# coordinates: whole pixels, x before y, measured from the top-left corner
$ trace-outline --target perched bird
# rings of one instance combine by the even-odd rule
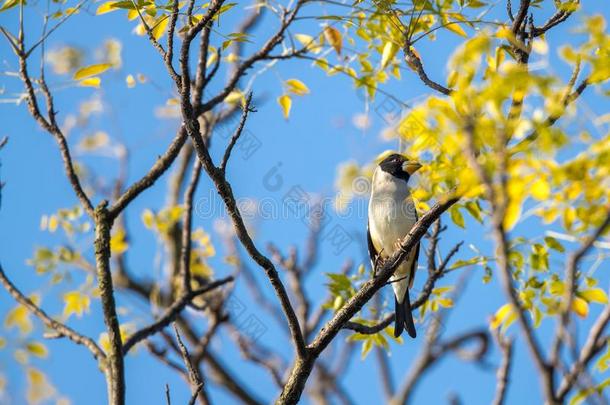
[[[392,153],[380,162],[373,175],[370,200],[368,210],[368,220],[367,239],[369,253],[374,270],[378,262],[388,258],[399,246],[400,240],[406,236],[418,219],[408,185],[409,177],[418,170],[421,166],[418,162],[412,161],[397,153]],[[417,336],[412,315],[409,294],[409,290],[413,283],[419,255],[419,242],[408,254],[406,259],[399,265],[390,279],[395,294],[395,318],[394,335],[398,338],[404,328],[413,339]]]

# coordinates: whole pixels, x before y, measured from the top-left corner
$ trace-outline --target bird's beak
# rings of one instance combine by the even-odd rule
[[[411,175],[421,168],[422,166],[421,164],[415,161],[405,161],[402,166],[402,170],[410,175]]]

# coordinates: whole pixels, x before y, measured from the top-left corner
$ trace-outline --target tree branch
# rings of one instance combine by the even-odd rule
[[[438,280],[448,273],[447,267],[451,259],[458,251],[463,243],[462,241],[454,246],[437,269],[433,269],[433,272],[429,276],[419,296],[411,305],[412,311],[416,310],[428,300]],[[370,326],[365,325],[354,322],[347,322],[344,327],[346,329],[350,329],[362,334],[374,334],[381,331],[391,324],[394,318],[394,314],[390,314],[377,324]]]
[[[512,362],[513,342],[509,339],[501,335],[498,329],[496,329],[494,335],[497,343],[502,353],[502,362],[498,369],[496,374],[497,380],[495,396],[492,403],[494,405],[504,405],[510,378],[510,371]]]
[[[30,299],[23,294],[9,279],[0,263],[0,282],[7,291],[17,302],[25,307],[43,322],[45,326],[57,332],[61,337],[65,337],[77,344],[85,346],[93,354],[94,358],[102,362],[106,359],[106,355],[94,340],[77,332],[68,326],[50,317]]]
[[[247,97],[245,104],[243,107],[241,118],[237,127],[229,142],[224,154],[223,158],[219,167],[220,170],[224,175],[226,171],[226,167],[231,154],[233,148],[241,135],[245,125],[249,112],[253,112],[257,111],[251,108],[252,92],[250,92]]]
[[[174,323],[174,330],[175,334],[182,357],[187,370],[190,382],[192,394],[191,398],[188,404],[190,405],[194,405],[197,397],[203,388],[204,384],[196,370],[193,366],[188,351],[181,338],[178,329]]]
[[[123,405],[125,401],[125,384],[123,346],[119,323],[114,296],[114,291],[109,260],[111,255],[110,246],[110,235],[112,224],[107,208],[108,203],[104,199],[95,210],[95,255],[98,284],[102,306],[102,310],[109,340],[108,365],[105,370],[108,390],[108,402],[113,405]]]
[[[160,176],[164,174],[174,161],[185,143],[187,138],[187,133],[184,127],[180,127],[175,137],[167,150],[155,163],[152,167],[143,177],[128,188],[117,200],[109,210],[110,218],[116,218],[126,207],[131,201],[144,191],[152,186]]]
[[[158,320],[136,332],[128,338],[123,346],[123,351],[126,355],[134,345],[161,331],[177,318],[185,307],[196,297],[213,290],[225,284],[233,281],[233,277],[230,276],[225,278],[212,282],[205,286],[196,290],[191,291],[184,294],[171,305]]]

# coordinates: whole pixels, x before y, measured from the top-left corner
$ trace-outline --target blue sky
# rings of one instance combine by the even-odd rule
[[[281,206],[283,197],[295,186],[309,193],[332,197],[337,164],[351,159],[364,164],[385,149],[398,147],[378,136],[384,124],[376,111],[385,101],[381,95],[368,107],[347,78],[329,77],[306,61],[290,61],[274,66],[256,79],[253,85],[257,112],[251,115],[246,128],[260,143],[260,148],[248,158],[237,149],[227,172],[236,195],[260,201],[265,199]],[[84,100],[97,94],[103,101],[106,114],[93,117],[90,128],[105,131],[125,144],[130,151],[129,182],[136,181],[165,149],[175,133],[177,121],[156,119],[153,111],[171,96],[171,85],[158,55],[145,39],[131,33],[135,23],[127,21],[122,11],[96,17],[84,12],[71,19],[51,37],[48,49],[70,44],[86,49],[85,64],[95,63],[95,51],[108,38],[118,38],[123,45],[121,70],[105,74],[103,90],[68,87],[69,77],[51,76],[60,122]],[[61,295],[66,289],[50,286],[49,280],[38,276],[26,262],[37,246],[57,246],[64,242],[61,235],[40,231],[40,217],[77,203],[66,179],[54,140],[35,125],[24,105],[0,104],[1,136],[9,136],[9,143],[0,153],[3,188],[0,215],[0,261],[15,283],[27,292],[39,291],[45,294],[43,305],[50,314],[62,313]],[[466,404],[485,404],[492,399],[495,387],[495,369],[499,360],[494,351],[484,367],[463,362],[450,355],[424,377],[416,390],[414,403],[442,403],[453,392]],[[50,358],[33,363],[48,373],[59,392],[76,403],[104,404],[105,388],[103,377],[89,353],[64,340],[46,342],[50,350]],[[175,404],[188,398],[188,388],[184,382],[141,349],[126,359],[128,403],[164,403],[164,384],[169,383]],[[127,214],[127,223],[132,236],[129,266],[139,276],[158,275],[161,270],[153,263],[159,247],[153,235],[143,227],[140,216],[145,208],[159,209],[165,205],[168,174],[134,201]],[[486,324],[489,316],[505,301],[495,281],[483,286],[481,268],[476,268],[462,300],[444,325],[448,337]],[[321,243],[320,261],[306,283],[311,295],[319,300],[325,297],[326,272],[337,272],[347,258],[362,263],[366,219],[363,211],[347,218],[332,216],[333,224],[340,224],[354,239],[347,249],[337,254],[328,242]],[[291,216],[278,220],[260,219],[253,221],[258,247],[262,248],[270,241],[285,249],[293,245],[303,247],[308,228],[297,218]],[[379,403],[381,394],[374,355],[363,361],[356,354],[343,382],[358,404]],[[213,348],[262,400],[270,401],[276,394],[271,379],[255,367],[243,364],[225,331]],[[538,378],[520,340],[508,403],[539,403]],[[419,49],[431,77],[446,78],[445,62],[461,38],[442,33],[436,42],[424,42]],[[268,327],[261,341],[290,357],[289,338],[251,300],[242,282],[238,282],[236,296]],[[446,253],[460,239],[489,253],[491,247],[484,227],[469,219],[466,232],[452,225],[444,235],[441,250]],[[290,120],[284,120],[274,99],[282,93],[281,80],[297,78],[307,84],[312,94],[294,99]],[[0,372],[9,380],[9,396],[20,404],[25,386],[22,371],[7,348],[0,351]],[[399,345],[392,343],[390,360],[397,386],[401,382],[421,344],[422,338]],[[384,89],[403,100],[413,100],[430,93],[410,71],[402,70],[403,80],[390,82]],[[70,324],[95,338],[104,330],[98,300],[93,301],[90,315],[83,319],[71,319]],[[552,68],[566,78],[569,71],[558,62],[553,45],[578,40],[563,26],[549,36]],[[118,173],[116,160],[98,156],[81,157],[98,174],[111,180]],[[118,304],[136,308],[124,319],[141,324],[148,319],[145,304],[119,293]],[[25,39],[31,43],[40,33],[41,3],[27,9],[26,28],[37,33]],[[0,84],[3,101],[21,90],[17,79],[3,73]],[[0,41],[2,71],[16,71],[16,60],[5,41]],[[609,106],[595,101],[602,99],[587,91],[581,104],[599,115]],[[222,216],[222,209],[211,215],[196,215],[194,224],[212,232],[215,217]],[[277,24],[269,15],[255,32],[255,42],[261,42]],[[125,85],[126,74],[144,73],[150,81],[128,90]],[[0,14],[0,24],[16,33],[17,12],[13,10]],[[372,124],[368,130],[359,130],[352,123],[353,116],[368,111]],[[195,200],[210,198],[213,185],[203,177]],[[276,299],[261,270],[250,264],[270,300]],[[211,153],[218,162],[227,140],[213,139]],[[0,315],[15,305],[6,293],[0,291]],[[275,168],[282,181],[277,189],[268,187],[269,172]],[[211,396],[220,403],[235,402],[221,390],[211,389]],[[230,271],[219,258],[213,262],[217,277],[226,276]],[[312,33],[315,24],[308,20],[295,27],[294,32]],[[219,29],[226,34],[239,15],[230,14]],[[585,15],[601,11],[590,2],[584,2]],[[470,258],[473,252],[465,245],[458,258]],[[517,229],[527,234],[535,224],[526,222]],[[306,9],[305,16],[319,12],[316,4]],[[76,132],[69,140],[74,146],[83,134]],[[441,280],[440,285],[452,284],[457,275]],[[425,282],[423,270],[416,281],[416,288]],[[541,10],[538,22],[549,16],[548,10]],[[503,15],[503,4],[490,15]],[[221,241],[212,234],[213,240],[220,249]],[[8,340],[20,338],[11,331]],[[257,44],[247,45],[246,54]],[[35,335],[40,337],[40,324]]]

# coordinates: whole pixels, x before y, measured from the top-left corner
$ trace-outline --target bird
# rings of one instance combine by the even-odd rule
[[[409,180],[414,173],[423,166],[416,161],[410,160],[400,153],[391,153],[379,163],[374,172],[371,183],[371,192],[368,209],[367,244],[370,257],[375,274],[377,264],[386,259],[399,247],[400,240],[406,236],[417,221],[418,217],[408,184]],[[413,283],[419,255],[419,243],[411,249],[406,258],[397,268],[389,280],[394,292],[395,304],[395,313],[394,336],[399,337],[404,329],[413,339],[417,336],[411,310],[409,291]]]

